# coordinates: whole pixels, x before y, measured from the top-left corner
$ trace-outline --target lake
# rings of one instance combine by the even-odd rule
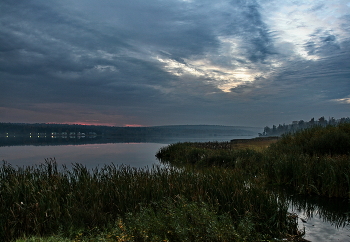
[[[20,166],[33,165],[45,162],[45,159],[54,158],[59,165],[64,164],[69,167],[72,163],[81,163],[90,169],[107,164],[113,163],[116,165],[129,165],[133,167],[140,167],[151,166],[154,164],[158,164],[155,155],[159,148],[167,144],[149,143],[110,143],[108,144],[95,144],[73,145],[49,146],[20,146],[0,147],[1,160],[2,159],[15,166]]]
[[[138,168],[148,167],[150,168],[154,165],[160,165],[155,156],[156,152],[162,147],[172,143],[190,141],[194,142],[219,141],[229,141],[230,139],[253,138],[256,136],[245,136],[229,137],[225,137],[189,138],[164,141],[160,143],[156,142],[142,143],[93,143],[77,145],[28,145],[6,146],[0,147],[0,159],[5,160],[14,166],[23,166],[39,164],[45,162],[45,159],[54,158],[59,165],[64,164],[70,167],[72,163],[81,163],[90,169],[103,166],[104,164],[127,165]],[[290,211],[299,214],[299,228],[305,228],[306,234],[305,239],[312,241],[350,241],[350,227],[348,219],[350,210],[348,201],[343,201],[323,199],[322,201],[313,201],[307,198],[302,198],[296,199],[294,195],[291,199]]]
[[[84,165],[88,168],[94,168],[98,166],[103,166],[104,164],[127,165],[134,167],[140,168],[148,166],[149,167],[160,164],[156,158],[155,155],[159,149],[172,143],[189,141],[194,142],[219,141],[230,141],[230,139],[241,138],[253,138],[256,136],[239,136],[235,137],[229,136],[222,136],[224,137],[191,138],[171,139],[160,143],[156,142],[142,143],[133,142],[125,143],[95,143],[75,145],[58,145],[56,142],[55,145],[27,145],[5,146],[0,147],[0,160],[4,160],[13,165],[14,166],[23,166],[39,164],[45,162],[45,159],[54,158],[59,165],[64,164],[68,166],[74,163],[80,163]]]

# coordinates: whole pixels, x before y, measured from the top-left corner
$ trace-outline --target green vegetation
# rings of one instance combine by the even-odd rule
[[[289,202],[282,193],[278,193],[273,187],[281,185],[291,188],[297,193],[346,198],[350,198],[350,160],[349,156],[350,138],[350,124],[343,124],[336,126],[316,127],[278,138],[260,138],[249,141],[194,143],[179,143],[170,145],[159,150],[157,156],[162,162],[172,164],[171,168],[155,166],[151,169],[138,169],[122,166],[107,165],[101,168],[90,171],[80,164],[76,164],[72,169],[58,168],[54,160],[48,160],[41,166],[16,168],[5,162],[0,169],[0,237],[7,241],[42,241],[43,237],[50,241],[266,241],[276,238],[300,238],[302,234],[297,228],[297,217],[287,212]]]
[[[274,141],[269,138],[265,143],[270,141],[269,148],[262,148],[257,141],[255,147],[243,148],[237,149],[237,144],[231,142],[219,143],[181,143],[170,145],[161,149],[157,154],[157,157],[166,163],[168,162],[175,165],[180,166],[187,164],[192,164],[198,167],[209,166],[216,166],[233,168],[241,171],[245,174],[259,178],[268,184],[288,186],[290,188],[301,194],[315,194],[330,197],[335,197],[350,198],[350,123],[343,123],[336,126],[316,126],[309,129],[301,130],[293,134],[286,134]],[[258,138],[263,142],[264,138]]]
[[[315,194],[330,197],[335,197],[350,198],[350,123],[335,126],[319,127],[315,127],[298,132],[293,135],[289,134],[284,136],[277,142],[271,145],[264,154],[265,159],[263,159],[264,167],[263,169],[269,182],[289,186],[297,192],[305,194]]]
[[[149,170],[107,165],[100,169],[89,171],[83,166],[78,164],[69,170],[64,167],[60,170],[54,161],[48,161],[44,164],[34,167],[15,168],[5,162],[0,169],[0,237],[7,241],[19,238],[35,236],[40,237],[58,235],[62,238],[73,238],[77,241],[89,238],[103,237],[105,241],[203,241],[205,237],[209,241],[253,241],[257,239],[292,236],[297,234],[296,218],[287,213],[288,203],[265,190],[261,183],[250,182],[240,171],[220,168],[199,170],[154,167]]]

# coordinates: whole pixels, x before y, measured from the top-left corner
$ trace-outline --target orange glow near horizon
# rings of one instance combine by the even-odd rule
[[[106,123],[95,121],[86,121],[84,122],[49,122],[46,124],[60,124],[77,125],[88,125],[103,126],[107,126],[114,127],[112,126],[127,127],[145,127],[145,125],[135,124],[130,124],[118,125],[115,123]]]
[[[144,125],[134,124],[126,124],[123,126],[128,127],[146,127]]]
[[[61,124],[78,125],[86,125],[103,126],[118,126],[114,123],[108,123],[96,122],[92,121],[92,122],[87,121],[85,122],[57,122],[59,123],[54,122],[46,123],[49,124]]]

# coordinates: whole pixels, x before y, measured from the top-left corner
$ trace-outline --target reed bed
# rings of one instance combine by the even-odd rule
[[[269,148],[265,150],[262,162],[265,164],[265,170],[267,179],[272,183],[282,184],[290,187],[299,193],[306,194],[315,194],[330,197],[335,197],[350,198],[350,124],[341,124],[337,126],[322,127],[318,126],[291,134],[284,135],[278,142],[271,144]]]
[[[188,164],[193,165],[197,168],[204,167],[213,167],[236,168],[242,171],[251,173],[255,171],[262,158],[262,153],[254,149],[244,148],[236,149],[234,144],[229,143],[231,142],[218,142],[196,143],[187,142],[185,143],[176,143],[162,148],[157,152],[156,156],[161,162],[181,167]]]
[[[0,168],[0,237],[5,241],[31,236],[48,236],[54,234],[69,236],[77,235],[77,231],[84,231],[80,236],[85,236],[87,231],[99,233],[104,229],[111,229],[114,241],[152,241],[160,239],[170,241],[206,241],[202,238],[218,238],[217,241],[245,241],[285,236],[298,234],[296,218],[287,213],[288,202],[267,191],[260,182],[254,182],[239,170],[216,168],[198,170],[154,167],[150,169],[138,169],[125,166],[106,165],[99,169],[89,170],[81,164],[75,164],[70,170],[63,166],[59,168],[54,160],[48,160],[39,166],[13,167],[5,161]],[[167,233],[161,233],[155,228],[162,227],[167,229]]]
[[[247,175],[254,177],[259,177],[267,183],[286,186],[302,194],[315,194],[320,196],[350,198],[350,124],[341,124],[337,126],[320,127],[318,126],[312,128],[300,131],[294,134],[289,134],[285,135],[276,141],[271,142],[269,147],[263,149],[249,148],[237,148],[234,143],[225,142],[221,144],[213,142],[209,142],[205,144],[195,143],[181,143],[170,145],[159,150],[156,156],[163,162],[179,166],[187,164],[191,164],[197,167],[204,167],[217,166],[239,170]]]

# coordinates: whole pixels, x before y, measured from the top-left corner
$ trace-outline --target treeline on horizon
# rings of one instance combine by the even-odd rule
[[[268,126],[265,127],[263,133],[259,133],[259,136],[279,136],[283,134],[290,133],[294,133],[297,131],[309,128],[316,126],[319,126],[324,127],[330,125],[330,126],[334,126],[343,123],[350,123],[350,118],[348,117],[344,117],[339,119],[335,119],[334,117],[329,118],[328,120],[323,116],[316,120],[313,118],[309,121],[299,120],[301,121],[294,121],[290,124],[279,124],[278,126],[274,125],[271,128]]]
[[[0,123],[0,135],[8,134],[11,135],[23,135],[44,133],[50,136],[52,132],[58,133],[67,132],[65,133],[78,132],[85,132],[83,133],[94,132],[100,135],[105,132],[106,129],[108,129],[108,126],[101,126],[70,124],[58,124],[36,123],[32,124],[28,123]]]
[[[104,126],[93,125],[63,124],[54,124],[38,123],[34,124],[24,123],[0,123],[0,137],[6,137],[38,135],[42,137],[55,135],[60,136],[73,134],[75,135],[79,134],[88,136],[89,135],[105,136],[114,137],[152,135],[156,136],[163,135],[172,135],[170,136],[179,135],[202,135],[204,130],[213,134],[222,135],[254,135],[254,133],[249,127],[231,126],[209,125],[178,125],[160,126],[138,127],[126,127]]]

